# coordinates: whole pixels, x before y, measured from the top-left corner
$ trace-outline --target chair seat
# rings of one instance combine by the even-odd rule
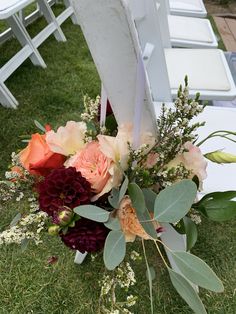
[[[5,19],[14,14],[25,7],[29,4],[35,1],[33,0],[1,0],[0,3],[0,19]]]
[[[170,4],[171,8],[176,9],[186,10],[197,11],[201,11],[202,9],[201,1],[197,0],[170,0]]]
[[[216,95],[218,100],[223,99],[228,99],[233,100],[236,96],[236,88],[229,68],[223,52],[217,49],[177,49],[171,48],[173,49],[165,49],[165,53],[166,61],[170,84],[172,91],[172,95],[176,95],[180,82],[183,82],[184,77],[188,75],[191,94],[195,94],[198,90],[201,94],[202,99],[207,99],[207,96],[212,92]],[[224,97],[220,96],[224,93]]]
[[[216,39],[214,34],[210,23],[209,20],[205,19],[196,18],[179,16],[169,15],[168,18],[170,34],[171,39],[186,40],[200,42],[208,43],[208,44],[216,42]]]
[[[205,17],[207,14],[207,12],[204,5],[202,0],[169,0],[170,4],[170,10],[172,14],[183,15],[196,16],[201,17]]]

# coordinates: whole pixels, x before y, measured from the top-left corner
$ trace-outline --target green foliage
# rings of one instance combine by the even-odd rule
[[[194,204],[194,209],[198,210],[200,212],[211,220],[221,222],[230,220],[236,217],[236,202],[232,199],[236,197],[236,191],[226,191],[224,192],[218,192],[210,193],[204,196],[198,203]]]
[[[207,314],[207,313],[203,304],[196,291],[195,290],[187,280],[182,276],[171,269],[170,268],[168,269],[171,281],[176,290],[179,294],[193,310],[195,314]]]
[[[74,212],[80,216],[81,216],[88,219],[99,222],[107,222],[109,218],[110,212],[107,211],[97,206],[91,205],[82,205],[74,208]]]
[[[157,234],[153,224],[153,220],[151,218],[149,211],[147,210],[144,195],[142,191],[139,186],[135,183],[130,183],[128,187],[128,190],[130,198],[132,202],[132,206],[135,208],[138,219],[143,228],[150,237],[154,239],[157,239]]]
[[[119,207],[119,199],[120,193],[119,189],[113,188],[111,192],[109,198],[108,196],[108,200],[111,206],[116,209]]]
[[[154,212],[154,210],[155,200],[157,196],[158,195],[149,188],[145,188],[147,189],[142,189],[142,190],[144,197],[147,208],[150,212]]]
[[[126,250],[126,244],[124,235],[122,231],[110,231],[106,239],[103,257],[105,265],[108,270],[114,270],[123,260],[125,256]]]
[[[136,183],[130,183],[128,187],[128,190],[129,194],[132,204],[132,205],[135,209],[137,214],[141,214],[145,212],[146,208],[146,206],[144,196],[141,189],[140,188]]]
[[[108,221],[103,224],[108,228],[112,230],[120,230],[121,228],[120,223],[118,218],[116,218],[112,217],[112,213],[111,213]]]
[[[177,266],[185,277],[193,283],[206,289],[216,292],[223,292],[224,288],[222,283],[220,280],[208,265],[203,261],[199,258],[189,253],[185,252],[171,252],[171,256],[172,256]]]
[[[190,180],[183,180],[177,183],[176,183],[160,192],[157,196],[155,201],[154,218],[160,222],[165,222],[174,223],[178,221],[186,215],[189,211],[196,197],[197,189],[196,185]]]
[[[127,176],[125,176],[125,178],[120,188],[119,197],[119,204],[125,195],[128,188],[129,181]]]
[[[191,250],[194,246],[196,243],[198,235],[198,232],[196,224],[188,217],[187,216],[183,218],[183,219],[185,230],[187,242],[187,251]]]

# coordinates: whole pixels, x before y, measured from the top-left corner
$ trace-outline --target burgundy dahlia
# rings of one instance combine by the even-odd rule
[[[108,234],[109,230],[101,223],[96,222],[85,218],[80,218],[75,224],[74,228],[69,228],[67,234],[61,234],[61,238],[65,245],[69,247],[74,250],[78,250],[82,253],[87,252],[96,252],[101,250],[104,246],[105,240]]]
[[[77,206],[90,203],[91,193],[91,187],[89,182],[82,176],[80,172],[77,172],[75,168],[71,167],[67,168],[61,168],[53,170],[38,186],[39,197],[39,201],[40,209],[45,212],[52,216],[57,212],[64,206],[68,207],[72,209]]]

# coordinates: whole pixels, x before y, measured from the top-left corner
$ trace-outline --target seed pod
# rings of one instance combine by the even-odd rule
[[[223,152],[219,150],[213,152],[205,154],[204,156],[211,161],[219,164],[226,163],[236,163],[236,155],[235,155],[228,153]]]

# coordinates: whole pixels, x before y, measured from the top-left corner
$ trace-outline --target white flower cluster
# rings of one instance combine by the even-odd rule
[[[143,260],[142,259],[141,255],[137,252],[133,250],[130,255],[131,260],[135,261],[139,260]]]
[[[0,200],[3,202],[5,202],[11,199],[12,199],[13,195],[15,194],[16,190],[14,182],[6,181],[0,181]]]
[[[122,302],[117,301],[116,296],[116,289],[119,287],[127,291],[129,287],[134,285],[136,282],[135,275],[133,270],[128,262],[123,262],[114,272],[111,276],[109,275],[105,275],[100,283],[101,285],[101,291],[100,298],[104,303],[102,307],[102,313],[111,314],[122,313],[133,314],[125,307],[133,307],[136,303],[137,297],[132,295],[128,295],[126,301]],[[140,259],[140,255],[136,252],[132,251],[131,255],[133,260]]]
[[[16,226],[15,225],[6,230],[1,233],[0,234],[0,245],[7,244],[21,244],[22,241],[26,239],[30,240],[30,239],[34,241],[37,246],[40,242],[41,244],[41,239],[40,235],[41,233],[45,228],[45,226],[47,218],[47,214],[43,212],[40,212],[36,213],[32,213],[20,219]]]
[[[117,282],[120,286],[122,288],[128,288],[136,283],[135,275],[133,270],[130,265],[129,262],[128,262],[121,264],[121,265],[117,270],[117,274],[116,278]]]
[[[201,224],[202,220],[201,221],[201,216],[199,214],[195,213],[190,213],[190,219],[197,225]]]
[[[95,101],[94,101],[87,96],[85,96],[84,99],[84,104],[85,112],[81,114],[81,117],[83,121],[87,122],[94,121],[94,119],[96,119],[98,115],[98,111],[100,102],[100,96],[97,96]]]

